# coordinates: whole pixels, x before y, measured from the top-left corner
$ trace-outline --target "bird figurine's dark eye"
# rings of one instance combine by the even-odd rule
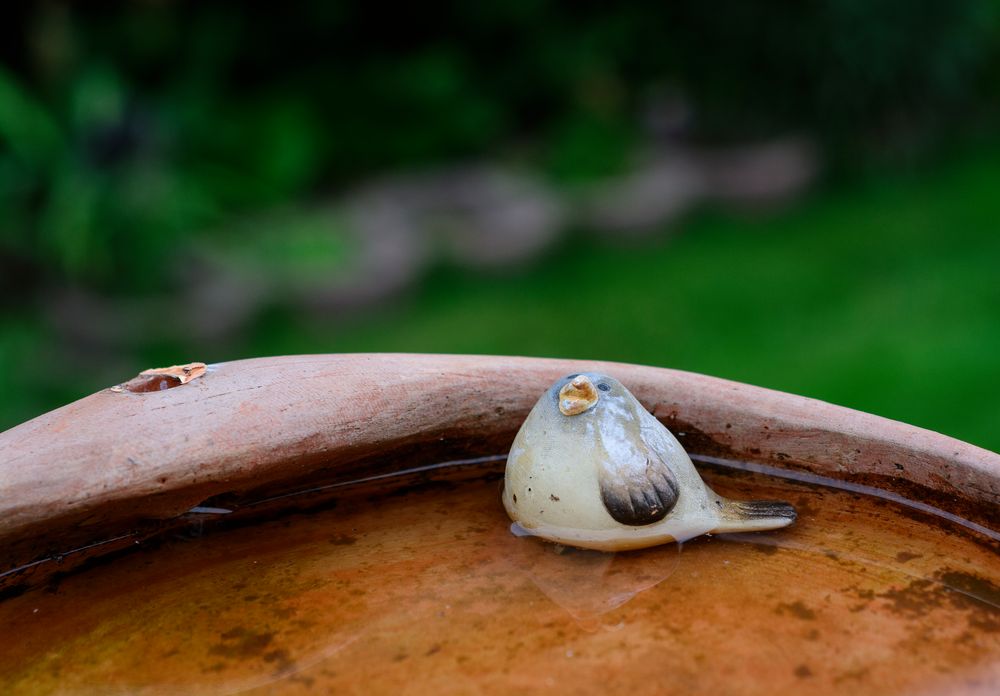
[[[610,387],[608,384],[604,383],[600,383],[597,385],[599,390],[606,392],[610,391]]]

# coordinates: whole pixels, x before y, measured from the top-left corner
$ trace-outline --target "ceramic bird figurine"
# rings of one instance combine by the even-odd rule
[[[514,440],[506,465],[503,503],[512,520],[530,534],[567,545],[602,550],[623,550],[647,547],[671,541],[683,541],[705,533],[762,531],[786,527],[796,519],[795,509],[787,503],[771,501],[733,501],[720,496],[704,483],[681,444],[619,381],[600,373],[581,373],[559,379],[536,403]]]

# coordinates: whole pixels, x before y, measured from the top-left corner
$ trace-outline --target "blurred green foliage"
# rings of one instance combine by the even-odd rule
[[[706,212],[651,249],[576,240],[545,261],[511,277],[487,277],[458,269],[440,269],[406,304],[338,326],[312,321],[296,312],[275,310],[260,318],[240,345],[204,345],[179,336],[167,343],[147,343],[133,357],[133,369],[192,359],[212,361],[300,352],[409,351],[514,354],[618,360],[687,369],[807,395],[927,427],[1000,451],[1000,402],[995,393],[1000,380],[1000,234],[996,234],[1000,211],[1000,148],[956,159],[933,174],[878,176],[819,195],[778,218],[748,219]],[[10,424],[108,385],[97,372],[66,373],[50,360],[49,340],[30,318],[7,322],[0,334],[0,364],[20,367],[0,372],[0,423]]]
[[[679,93],[692,107],[682,138],[699,143],[726,143],[792,132],[818,138],[838,188],[777,221],[753,222],[703,213],[676,240],[652,252],[589,244],[567,249],[517,279],[473,278],[445,269],[401,309],[334,329],[276,306],[240,341],[198,346],[184,338],[137,337],[126,349],[136,366],[194,358],[214,360],[265,353],[340,350],[433,350],[589,356],[678,366],[805,393],[927,425],[997,449],[997,367],[996,196],[1000,164],[984,154],[915,180],[885,172],[860,185],[872,165],[893,167],[937,159],[973,133],[995,131],[1000,73],[998,5],[991,0],[818,0],[814,2],[556,2],[513,0],[499,3],[428,3],[391,7],[368,2],[18,4],[0,29],[0,344],[0,384],[0,429],[102,385],[95,376],[51,366],[74,347],[59,347],[37,308],[52,289],[77,286],[124,298],[172,292],[178,280],[170,259],[198,244],[247,268],[295,278],[342,262],[350,250],[342,238],[317,233],[316,209],[338,193],[381,173],[484,157],[525,165],[567,187],[620,171],[641,142],[664,135],[643,121],[657,101]],[[595,281],[571,297],[559,279],[567,267]],[[567,333],[561,325],[578,309],[595,328],[584,337]]]
[[[880,176],[838,187],[775,219],[756,220],[705,212],[657,247],[639,249],[604,243],[572,243],[547,263],[524,272],[514,281],[443,269],[410,305],[359,323],[346,332],[308,324],[293,315],[277,315],[257,326],[248,356],[318,350],[339,352],[398,351],[514,354],[616,360],[690,370],[814,397],[929,428],[1000,452],[1000,358],[1000,148],[952,160],[933,174]]]
[[[641,110],[663,90],[680,92],[694,105],[693,138],[718,142],[799,130],[820,136],[838,161],[856,161],[857,154],[922,152],[942,138],[995,114],[995,91],[983,89],[1000,75],[1000,42],[996,4],[990,0],[827,0],[816,2],[556,2],[517,0],[499,3],[434,3],[392,7],[360,2],[226,3],[44,3],[9,9],[2,50],[7,68],[0,70],[0,195],[0,270],[23,286],[60,281],[88,283],[116,293],[142,292],[169,282],[159,259],[235,213],[313,197],[382,171],[482,155],[526,160],[559,180],[587,179],[620,167],[637,139]]]

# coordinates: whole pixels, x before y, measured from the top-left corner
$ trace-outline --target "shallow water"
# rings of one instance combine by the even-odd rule
[[[513,691],[684,693],[694,690],[721,693],[996,694],[1000,691],[1000,561],[996,541],[961,524],[858,493],[703,464],[704,477],[724,496],[787,499],[798,507],[799,522],[779,532],[703,537],[684,544],[618,554],[577,551],[510,534],[495,478],[428,485],[396,493],[346,490],[332,508],[198,537],[177,539],[109,561],[0,603],[0,683],[5,693],[225,694],[230,693],[508,693]]]

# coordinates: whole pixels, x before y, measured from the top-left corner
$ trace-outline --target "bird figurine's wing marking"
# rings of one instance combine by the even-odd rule
[[[598,468],[598,480],[603,503],[612,518],[625,525],[640,526],[651,524],[664,518],[676,504],[679,496],[679,485],[676,478],[662,457],[652,449],[644,446],[644,458],[628,462],[602,461]]]

